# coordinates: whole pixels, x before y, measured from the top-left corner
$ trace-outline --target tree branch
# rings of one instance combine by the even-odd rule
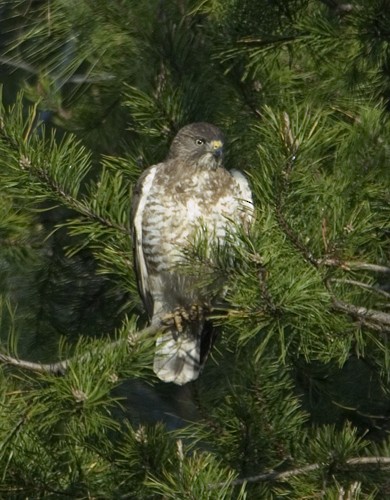
[[[334,258],[316,259],[314,255],[291,226],[284,213],[285,200],[289,189],[289,180],[299,148],[299,140],[295,137],[291,127],[289,115],[285,112],[283,115],[283,123],[280,129],[280,133],[285,147],[289,154],[289,156],[283,168],[280,187],[277,193],[275,204],[275,213],[277,221],[280,227],[292,244],[301,254],[305,260],[317,268],[323,265],[331,267],[339,267],[348,270],[352,269],[357,270],[370,271],[378,273],[390,273],[390,267],[358,261],[343,261]]]
[[[93,77],[83,74],[75,74],[69,78],[65,78],[61,77],[57,74],[51,72],[50,76],[59,83],[59,85],[66,83],[82,84],[89,83],[96,83],[108,81],[116,79],[115,75],[109,74],[103,74],[97,75]],[[22,70],[27,72],[31,74],[37,75],[42,72],[42,68],[37,68],[24,61],[2,57],[0,57],[0,65],[5,65],[13,68]]]
[[[376,329],[385,330],[390,330],[390,314],[375,310],[366,308],[361,306],[357,306],[343,302],[335,298],[334,297],[332,305],[335,310],[340,311],[346,313],[352,317],[361,320],[365,322],[370,326]]]
[[[250,483],[266,481],[285,481],[292,477],[309,473],[320,469],[327,466],[327,464],[314,463],[314,464],[307,465],[302,467],[280,472],[275,471],[271,471],[256,475],[244,478],[239,478],[230,483],[233,485],[241,485],[245,483]],[[390,464],[390,457],[375,456],[377,457],[356,457],[346,460],[345,464],[349,466],[353,466],[376,465],[380,468],[384,466],[389,468]],[[215,483],[208,486],[213,489],[224,486],[224,483]]]
[[[46,373],[54,375],[64,375],[69,367],[70,363],[77,360],[79,362],[84,360],[94,354],[93,350],[85,354],[78,359],[76,358],[71,358],[53,363],[37,363],[19,359],[0,352],[0,363],[31,371],[38,373]],[[149,337],[153,336],[164,328],[164,326],[155,324],[157,325],[152,325],[142,330],[130,334],[124,339],[120,339],[107,344],[104,349],[109,350],[123,344],[124,342],[133,343],[135,338],[142,337]]]
[[[37,178],[44,182],[49,189],[54,193],[56,197],[61,199],[67,206],[69,208],[76,211],[85,217],[98,222],[102,225],[119,231],[125,234],[131,235],[131,231],[125,227],[110,220],[92,211],[86,204],[72,196],[64,190],[62,186],[51,177],[49,175],[44,169],[31,165],[30,166],[37,177]]]
[[[103,226],[115,229],[126,235],[131,235],[131,231],[126,227],[111,220],[95,212],[84,203],[67,192],[65,190],[45,169],[32,163],[30,159],[24,155],[21,155],[19,162],[20,167],[33,173],[39,181],[44,183],[50,190],[55,198],[63,203],[69,208],[92,220],[99,222]],[[9,147],[13,149],[15,152],[19,153],[19,145],[16,140],[8,135],[5,131],[0,129],[2,139],[6,141]]]
[[[381,295],[386,298],[390,298],[390,293],[387,292],[369,284],[355,280],[349,279],[342,279],[332,278],[328,280],[330,281],[328,282],[336,283],[347,284],[369,290],[370,291],[377,294]]]
[[[318,263],[312,252],[295,232],[286,218],[284,213],[284,209],[286,201],[286,197],[289,189],[290,176],[293,169],[295,160],[299,147],[299,141],[294,135],[291,127],[289,115],[285,112],[283,115],[283,125],[280,130],[284,145],[289,154],[289,158],[288,159],[283,167],[280,186],[276,196],[275,205],[275,213],[277,221],[281,229],[290,241],[293,246],[299,251],[306,261],[318,268]]]
[[[358,261],[344,261],[337,259],[329,258],[327,259],[317,259],[317,266],[323,265],[331,267],[338,267],[347,270],[357,270],[368,271],[385,274],[390,274],[390,267],[381,265],[374,264]]]
[[[305,260],[314,266],[318,268],[318,260],[314,256],[310,249],[304,244],[292,228],[286,219],[283,212],[280,203],[275,208],[275,212],[278,223],[280,227],[291,243],[301,254]]]

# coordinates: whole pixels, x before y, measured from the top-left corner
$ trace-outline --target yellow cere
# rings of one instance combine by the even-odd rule
[[[222,141],[218,140],[213,140],[215,141],[211,141],[211,146],[212,144],[213,149],[217,149],[222,147]]]

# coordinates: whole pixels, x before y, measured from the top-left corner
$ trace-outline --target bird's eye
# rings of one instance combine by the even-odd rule
[[[205,143],[205,140],[200,138],[197,138],[199,139],[195,139],[197,140],[195,141],[197,145],[201,145]]]

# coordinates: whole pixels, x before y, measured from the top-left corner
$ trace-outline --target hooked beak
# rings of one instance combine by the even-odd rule
[[[210,146],[211,144],[211,151],[214,157],[217,158],[217,159],[222,157],[223,153],[223,145],[222,141],[218,140],[213,140],[215,141],[211,141]]]

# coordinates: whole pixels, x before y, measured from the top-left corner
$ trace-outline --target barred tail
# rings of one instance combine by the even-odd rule
[[[159,378],[165,382],[172,382],[179,385],[185,384],[198,378],[201,366],[201,344],[203,324],[187,326],[183,332],[179,333],[174,329],[158,337],[156,344],[156,351],[154,361],[154,371]]]

